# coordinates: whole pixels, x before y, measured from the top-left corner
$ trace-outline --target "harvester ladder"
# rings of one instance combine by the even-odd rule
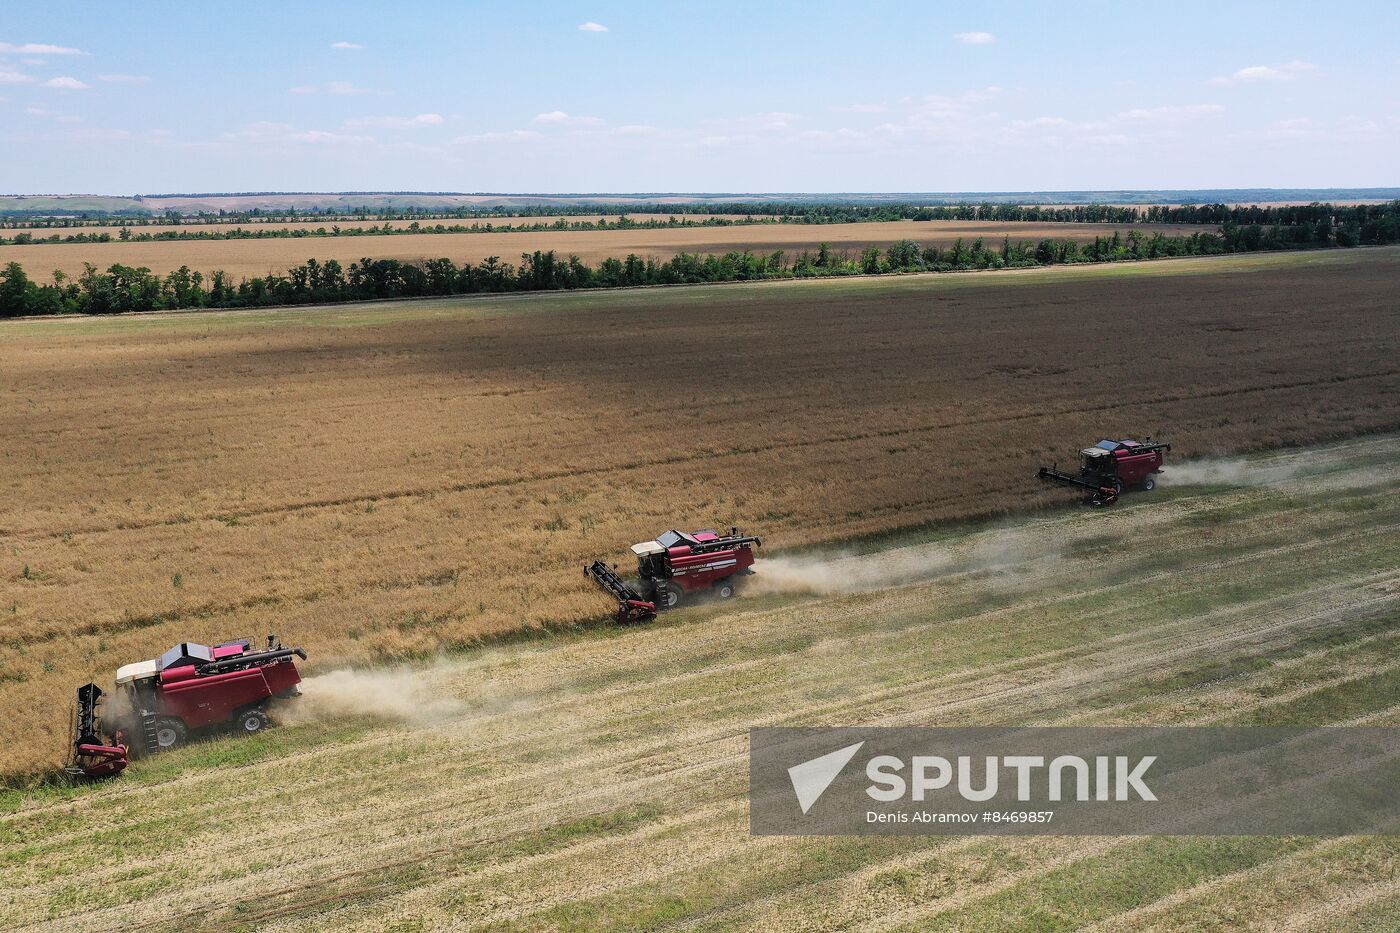
[[[148,714],[141,717],[141,724],[143,748],[147,753],[155,753],[158,749],[158,743],[156,725],[156,716]]]

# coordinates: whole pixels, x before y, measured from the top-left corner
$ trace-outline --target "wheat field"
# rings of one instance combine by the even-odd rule
[[[587,231],[559,231],[288,238],[217,241],[175,241],[13,245],[0,247],[0,263],[19,261],[33,278],[47,280],[55,269],[73,277],[82,273],[85,262],[104,269],[115,263],[146,268],[163,275],[183,265],[206,274],[219,269],[237,279],[284,272],[311,259],[339,261],[344,267],[365,258],[416,261],[445,257],[457,262],[478,262],[492,255],[515,264],[522,253],[552,249],[562,256],[576,255],[589,264],[630,254],[666,261],[680,252],[720,254],[746,250],[765,254],[781,250],[792,256],[804,250],[815,253],[821,243],[854,256],[871,245],[882,249],[901,239],[912,239],[923,245],[951,246],[958,237],[970,242],[980,236],[995,246],[1004,238],[1032,241],[1047,237],[1091,242],[1096,236],[1128,235],[1130,230],[1174,236],[1218,229],[1212,226],[972,222],[944,221],[895,221],[887,222],[819,224],[768,224],[735,226]]]
[[[0,705],[25,712],[0,719],[8,771],[39,772],[61,759],[73,687],[182,641],[277,633],[310,651],[313,671],[338,663],[408,657],[606,617],[611,606],[579,573],[586,559],[624,560],[627,545],[671,527],[740,526],[780,550],[928,523],[1067,502],[1068,493],[1038,487],[1034,469],[1104,435],[1153,433],[1175,444],[1174,458],[1295,444],[1400,427],[1399,311],[1392,294],[1400,251],[1381,249],[1018,272],[463,299],[272,312],[207,313],[11,322],[0,328],[0,432],[8,493],[0,508]]]
[[[1395,725],[1400,711],[1400,574],[1393,559],[1400,542],[1400,436],[1389,435],[1241,460],[1235,484],[1192,485],[1169,470],[1154,496],[1129,496],[1116,511],[1077,511],[907,536],[830,561],[834,574],[874,581],[893,566],[901,584],[842,594],[745,597],[721,607],[683,609],[649,628],[601,629],[512,644],[362,676],[400,683],[420,701],[420,715],[401,721],[335,718],[191,747],[136,764],[117,782],[0,795],[0,909],[11,928],[29,931],[255,931],[640,930],[1143,931],[1375,933],[1392,930],[1400,902],[1398,837],[785,837],[748,835],[747,729],[764,725]],[[299,704],[314,703],[334,678],[313,678]]]

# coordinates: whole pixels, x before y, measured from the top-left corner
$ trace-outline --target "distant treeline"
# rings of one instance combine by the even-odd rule
[[[1218,204],[1126,206],[1091,204],[1059,207],[989,203],[949,205],[763,202],[716,205],[639,205],[623,209],[604,205],[415,211],[364,208],[351,211],[252,211],[135,218],[90,216],[0,221],[0,229],[31,228],[66,230],[102,225],[122,227],[115,235],[109,232],[38,235],[26,231],[0,240],[0,245],[129,241],[254,239],[411,234],[521,232],[723,226],[763,223],[829,224],[904,220],[1057,223],[1167,224],[1293,226],[1320,224],[1361,229],[1395,215],[1400,200],[1383,204],[1344,206],[1325,204],[1265,207]],[[145,232],[140,227],[175,224],[196,228],[202,225],[231,223],[251,226],[227,231],[181,230]],[[366,226],[283,229],[278,224],[332,219]],[[499,223],[540,216],[559,216],[554,222]],[[687,215],[708,214],[721,210],[728,216],[691,219]],[[599,216],[600,220],[567,221],[569,216]],[[629,214],[665,215],[635,221]],[[470,223],[424,223],[435,220],[474,221]],[[407,226],[391,226],[390,221],[408,222]]]
[[[163,277],[148,270],[115,264],[102,272],[90,264],[76,280],[55,272],[52,283],[32,281],[19,263],[10,262],[0,270],[0,318],[70,313],[99,314],[192,308],[246,308],[453,295],[740,281],[780,278],[865,275],[911,272],[942,272],[1210,255],[1267,250],[1357,246],[1400,242],[1399,204],[1374,224],[1339,226],[1328,217],[1289,226],[1225,225],[1221,232],[1174,236],[1115,233],[1086,243],[1052,239],[988,244],[983,238],[925,247],[905,239],[883,250],[871,247],[855,255],[834,252],[826,245],[788,257],[782,250],[762,255],[747,251],[717,255],[681,254],[667,261],[630,256],[606,259],[595,266],[548,251],[524,253],[518,266],[491,256],[480,263],[459,265],[447,258],[415,263],[365,258],[344,268],[339,262],[311,260],[287,272],[233,282],[223,271],[207,277],[185,266]]]
[[[54,244],[207,240],[278,239],[426,234],[470,234],[479,233],[656,229],[727,226],[778,222],[775,218],[763,217],[733,218],[709,217],[698,220],[671,216],[666,219],[651,218],[635,220],[625,214],[610,222],[603,216],[597,220],[569,221],[562,217],[552,222],[506,224],[482,223],[425,224],[415,220],[403,226],[393,226],[389,221],[368,226],[301,228],[290,228],[259,222],[249,227],[218,231],[189,229],[143,232],[136,229],[139,225],[122,225],[115,235],[108,231],[44,236],[22,232],[9,239],[0,236],[0,245]]]

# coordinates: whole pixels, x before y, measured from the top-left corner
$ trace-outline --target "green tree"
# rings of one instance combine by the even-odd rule
[[[0,273],[0,317],[14,317],[29,314],[37,290],[26,274],[22,266],[17,262],[9,262]]]

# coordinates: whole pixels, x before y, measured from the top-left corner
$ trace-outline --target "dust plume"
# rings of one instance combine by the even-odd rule
[[[765,558],[747,590],[754,593],[802,592],[824,595],[862,592],[930,578],[950,569],[953,563],[951,555],[942,548],[916,547],[869,555],[840,554]]]
[[[758,573],[746,587],[749,593],[809,593],[819,595],[834,595],[864,592],[931,580],[956,574],[980,572],[998,572],[1010,569],[1024,570],[1030,563],[1052,557],[1055,551],[1048,543],[1032,541],[1022,531],[1002,530],[979,535],[959,547],[936,544],[917,545],[867,554],[839,553],[765,558],[757,568]]]
[[[1169,465],[1158,481],[1166,486],[1205,485],[1227,485],[1260,486],[1283,482],[1292,478],[1300,471],[1301,464],[1292,460],[1280,462],[1251,461],[1240,458],[1227,459],[1208,459]]]
[[[279,719],[292,722],[355,716],[369,716],[413,722],[424,722],[455,717],[467,712],[467,705],[459,699],[443,694],[433,683],[431,669],[396,668],[392,669],[341,669],[305,678],[301,684],[302,697],[280,705],[277,711]]]

